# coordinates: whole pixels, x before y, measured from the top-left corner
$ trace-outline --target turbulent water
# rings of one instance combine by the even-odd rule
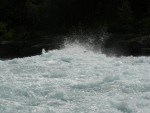
[[[0,61],[0,113],[149,113],[150,111],[150,57],[122,57],[118,58],[114,57],[107,57],[99,52],[95,53],[90,50],[89,47],[84,47],[78,44],[67,45],[64,49],[50,51],[45,54],[44,50],[42,55],[24,58],[20,58],[11,60],[4,61]]]

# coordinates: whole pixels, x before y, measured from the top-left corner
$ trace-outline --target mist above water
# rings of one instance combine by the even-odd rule
[[[0,112],[3,113],[69,113],[148,113],[150,110],[150,57],[122,57],[118,58],[114,57],[108,57],[100,52],[93,52],[93,47],[87,44],[73,43],[66,42],[64,48],[59,50],[54,50],[46,52],[43,50],[42,54],[36,56],[16,59],[4,61],[0,61]]]

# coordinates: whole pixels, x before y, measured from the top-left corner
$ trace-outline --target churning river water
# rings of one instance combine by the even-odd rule
[[[69,44],[61,50],[53,50],[48,52],[44,52],[40,55],[30,57],[22,58],[17,58],[12,60],[0,61],[0,113],[150,113],[150,57],[108,57],[103,54],[99,52],[95,53],[87,48],[81,45],[77,44]]]

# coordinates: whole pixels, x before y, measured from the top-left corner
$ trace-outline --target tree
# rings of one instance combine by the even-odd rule
[[[129,33],[133,32],[133,19],[132,10],[130,4],[131,3],[127,0],[123,0],[123,1],[120,7],[119,6],[117,13],[116,11],[117,16],[116,14],[116,19],[113,21],[109,27],[109,31],[111,32],[120,33]]]
[[[127,33],[133,32],[132,31],[132,27],[133,21],[132,10],[130,4],[131,3],[127,0],[124,0],[122,4],[122,7],[119,9],[118,14],[118,26],[117,27],[119,28],[120,32]]]

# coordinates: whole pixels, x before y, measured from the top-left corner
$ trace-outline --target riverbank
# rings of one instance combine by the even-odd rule
[[[47,50],[60,49],[61,43],[62,43],[60,39],[61,38],[63,37],[59,36],[61,37],[56,36],[54,37],[53,35],[53,39],[56,39],[54,40],[56,41],[52,40],[54,41],[52,43],[51,38],[47,38],[47,37],[40,39],[35,40],[19,41],[1,41],[0,44],[0,58],[3,59],[8,59],[19,58],[26,57],[30,56],[39,55],[42,53],[42,49],[45,49],[47,52]],[[59,41],[58,39],[59,37]]]
[[[69,38],[71,38],[67,40],[73,40],[77,39],[78,40],[82,40],[82,42],[88,43],[90,42],[87,42],[92,40],[94,41],[89,43],[92,43],[94,45],[94,49],[97,50],[101,49],[102,52],[108,56],[149,56],[150,54],[150,38],[149,38],[146,36],[137,36],[130,34],[111,34],[108,36],[103,37],[99,35],[90,35],[92,36],[87,35],[83,35],[79,34],[81,35],[73,35],[64,37],[63,35],[58,35],[60,36],[55,35],[51,35],[41,38],[35,40],[17,41],[8,41],[4,40],[0,42],[0,58],[3,59],[9,59],[26,57],[30,56],[39,55],[42,53],[42,49],[48,50],[59,49],[63,46],[64,42],[65,39]]]
[[[118,56],[149,56],[150,54],[150,37],[142,35],[126,34],[110,34],[109,38],[105,40],[103,48],[103,52],[109,55],[113,55],[111,54]]]

